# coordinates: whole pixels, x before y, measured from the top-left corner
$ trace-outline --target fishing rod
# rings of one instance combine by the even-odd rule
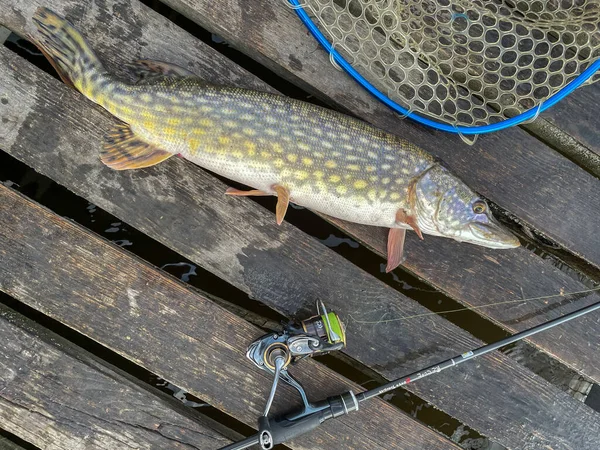
[[[306,357],[343,349],[346,343],[346,338],[344,325],[336,313],[327,311],[323,303],[319,301],[317,305],[317,315],[301,322],[299,326],[287,325],[281,333],[271,333],[260,338],[250,345],[246,356],[258,367],[275,376],[263,415],[258,420],[258,433],[243,440],[224,447],[218,450],[242,450],[258,444],[262,450],[270,450],[276,445],[293,439],[315,429],[324,422],[359,410],[360,403],[398,388],[486,354],[589,313],[600,309],[600,301],[495,342],[466,352],[401,377],[376,388],[360,393],[349,391],[315,403],[310,402],[301,384],[288,373],[287,368],[292,364]],[[275,417],[269,417],[269,411],[280,379],[293,387],[299,392],[304,406],[298,410]]]

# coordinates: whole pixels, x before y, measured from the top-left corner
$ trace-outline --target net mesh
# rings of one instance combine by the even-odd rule
[[[302,0],[305,9],[336,50],[366,79],[389,98],[412,112],[417,112],[443,122],[464,126],[473,126],[494,123],[537,106],[572,80],[600,55],[600,0],[317,0]],[[596,74],[589,82],[598,80]]]

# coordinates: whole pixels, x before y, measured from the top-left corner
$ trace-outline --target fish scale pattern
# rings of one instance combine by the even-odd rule
[[[358,72],[383,93],[412,112],[416,112],[442,122],[463,126],[475,126],[498,122],[539,105],[575,78],[600,55],[600,0],[307,0],[303,0],[303,6],[335,48]],[[596,75],[589,82],[598,80]]]

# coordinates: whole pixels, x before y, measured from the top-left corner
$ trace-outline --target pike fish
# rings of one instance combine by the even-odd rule
[[[108,73],[82,36],[69,22],[48,9],[39,7],[33,18],[40,34],[37,44],[51,62],[63,80],[120,120],[107,135],[100,157],[103,163],[116,170],[143,168],[157,164],[177,154],[211,171],[253,188],[245,191],[229,188],[225,194],[236,196],[277,195],[276,219],[279,224],[283,221],[289,202],[347,221],[389,228],[387,271],[401,264],[406,230],[413,229],[422,240],[425,233],[497,249],[519,247],[519,240],[495,220],[484,200],[421,148],[351,117],[315,105],[273,94],[208,84],[183,68],[162,62],[144,60],[133,63],[140,80],[134,84],[127,83]]]

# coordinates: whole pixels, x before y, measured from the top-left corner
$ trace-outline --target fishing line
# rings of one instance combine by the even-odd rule
[[[551,295],[504,301],[498,302],[477,306],[460,308],[451,310],[424,313],[390,319],[371,321],[360,320],[355,318],[349,313],[349,316],[354,322],[362,324],[374,324],[404,321],[412,319],[437,315],[441,315],[459,312],[480,310],[479,309],[501,305],[530,302],[531,301],[550,299],[560,297],[564,297],[587,294],[593,292],[600,291],[600,286],[592,289],[568,293],[562,293]]]
[[[433,0],[409,6],[421,10],[416,17],[398,0],[371,2],[359,0],[281,0],[294,11],[337,66],[341,67],[366,90],[400,115],[432,128],[462,136],[483,134],[501,130],[532,120],[591,79],[600,68],[600,58],[592,62],[592,56],[598,54],[597,41],[593,25],[600,22],[599,13],[591,7],[582,15],[564,19],[562,10],[544,11],[545,17],[538,11],[517,9],[530,7],[524,2],[508,12],[499,13],[493,2],[442,2]],[[394,98],[384,94],[391,86],[395,93]],[[414,35],[420,40],[416,46]],[[555,21],[547,19],[548,13]],[[314,22],[308,11],[315,17]]]

